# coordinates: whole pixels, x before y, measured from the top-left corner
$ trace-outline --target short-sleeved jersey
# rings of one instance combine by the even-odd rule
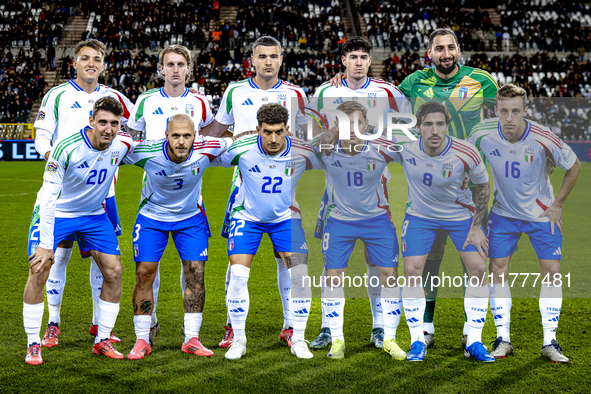
[[[62,185],[61,192],[56,204],[55,217],[72,218],[90,215],[97,215],[105,212],[102,204],[107,196],[115,173],[120,163],[132,148],[133,141],[130,135],[120,131],[107,149],[100,151],[95,149],[91,144],[86,132],[89,128],[85,128],[77,133],[56,141],[49,158],[44,175],[44,181]],[[41,217],[45,207],[41,206]]]
[[[497,117],[482,122],[475,126],[469,139],[486,157],[491,167],[494,185],[493,193],[494,199],[492,211],[501,216],[529,221],[540,222],[550,221],[548,217],[538,218],[554,201],[554,192],[547,171],[547,163],[568,170],[573,166],[577,158],[575,153],[546,127],[527,120],[524,133],[516,143],[509,142],[502,133]]]
[[[430,101],[436,101],[446,104],[451,116],[448,134],[461,139],[466,139],[475,125],[483,120],[482,105],[493,105],[498,87],[497,83],[491,75],[484,70],[458,65],[459,69],[458,73],[449,79],[440,78],[433,67],[417,71],[405,78],[399,88],[411,102],[414,114],[423,103]]]
[[[145,141],[135,146],[133,150],[124,160],[124,164],[133,164],[144,169],[147,178],[142,191],[142,200],[137,212],[151,219],[168,222],[185,220],[199,213],[202,204],[201,191],[201,185],[203,173],[213,160],[224,152],[232,141],[228,138],[221,139],[208,137],[197,137],[190,155],[185,161],[179,164],[172,161],[168,155],[166,139]]]
[[[267,90],[260,89],[254,82],[252,78],[229,84],[225,91],[215,118],[220,123],[226,125],[234,125],[233,131],[236,135],[246,131],[256,130],[258,123],[256,119],[256,113],[262,105],[273,103],[277,103],[281,104],[287,108],[289,113],[288,125],[290,125],[295,115],[295,125],[302,125],[306,124],[305,111],[307,104],[307,99],[303,90],[297,86],[281,80],[271,88]]]
[[[326,114],[325,110],[336,110],[339,105],[346,101],[357,101],[367,109],[367,118],[372,126],[378,127],[379,123],[379,117],[383,118],[383,127],[387,127],[387,119],[385,115],[390,112],[405,113],[412,113],[410,102],[398,88],[391,84],[382,80],[374,79],[368,77],[365,84],[361,88],[354,90],[350,88],[345,80],[342,81],[343,86],[337,88],[326,82],[317,89],[309,106],[324,116],[328,123],[327,128],[332,128],[336,119],[333,114]]]
[[[301,219],[299,207],[295,198],[295,190],[298,182],[305,170],[318,169],[323,168],[313,148],[305,142],[288,136],[285,149],[276,155],[270,157],[263,149],[260,137],[255,135],[241,138],[234,142],[221,158],[222,165],[226,167],[233,166],[238,166],[242,178],[242,182],[233,206],[232,218],[262,223],[275,223],[290,219]]]
[[[170,97],[164,92],[164,88],[152,89],[140,95],[132,112],[128,125],[131,129],[142,131],[146,130],[146,140],[158,140],[164,138],[168,119],[172,116],[179,113],[191,116],[197,128],[200,129],[211,123],[213,118],[209,102],[205,96],[197,93],[191,93],[188,88],[180,97]]]
[[[399,148],[391,142],[383,139],[379,139],[371,143],[367,142],[361,147],[351,148],[358,153],[353,156],[349,155],[350,148],[344,149],[339,142],[328,156],[323,155],[320,160],[324,163],[327,183],[326,190],[328,198],[325,210],[325,219],[331,217],[341,220],[360,220],[375,217],[389,212],[389,205],[383,179],[383,173],[389,162],[394,161],[394,156]]]
[[[428,219],[450,221],[466,220],[472,217],[475,210],[471,192],[461,188],[466,172],[474,184],[488,183],[488,174],[485,165],[475,147],[471,143],[446,135],[445,148],[438,156],[432,157],[423,150],[422,139],[410,142],[398,141],[403,148],[399,155],[394,156],[395,160],[404,166],[408,192],[408,200],[406,204],[406,213]]]
[[[71,79],[70,81],[55,87],[46,93],[42,101],[34,126],[37,129],[45,130],[53,134],[52,142],[77,133],[83,128],[89,125],[89,119],[95,102],[102,97],[110,96],[116,98],[123,106],[122,124],[126,124],[133,109],[133,104],[121,93],[104,85],[98,84],[96,90],[91,93],[87,93]]]

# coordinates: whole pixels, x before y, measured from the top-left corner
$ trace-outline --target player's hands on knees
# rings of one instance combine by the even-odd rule
[[[330,86],[334,86],[338,88],[339,87],[343,85],[341,81],[346,79],[346,73],[337,73],[333,78],[329,80],[329,82]]]
[[[35,271],[33,272],[38,273],[48,261],[51,266],[53,264],[55,259],[54,254],[52,249],[46,249],[39,247],[37,247],[34,252],[29,258],[30,262],[30,269]]]
[[[557,227],[561,234],[563,234],[563,228],[561,216],[561,208],[553,203],[553,204],[544,211],[538,218],[547,217],[551,220],[549,220],[551,228],[551,234],[554,235],[555,233],[555,226]]]
[[[466,172],[465,175],[464,179],[460,188],[462,190],[467,190],[469,185],[470,179],[469,175]]]
[[[487,238],[481,229],[480,225],[476,226],[471,226],[468,235],[464,244],[462,249],[464,249],[470,244],[474,245],[478,250],[479,255],[486,260],[488,253],[489,242]]]

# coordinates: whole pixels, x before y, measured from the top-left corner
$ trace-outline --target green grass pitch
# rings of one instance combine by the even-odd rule
[[[368,300],[361,294],[347,299],[345,309],[346,356],[344,360],[329,360],[326,350],[315,351],[313,360],[297,360],[279,338],[282,321],[282,309],[276,283],[276,266],[269,238],[265,237],[253,264],[249,285],[251,303],[247,326],[247,353],[241,360],[232,362],[223,357],[225,350],[218,348],[225,322],[224,281],[227,264],[226,244],[219,234],[230,186],[231,170],[219,168],[208,169],[204,174],[203,193],[212,232],[206,274],[207,299],[200,336],[203,344],[215,352],[210,360],[181,353],[183,312],[179,280],[180,266],[178,255],[170,243],[162,260],[158,315],[162,330],[151,355],[140,361],[118,361],[91,355],[93,339],[88,333],[92,312],[88,260],[82,260],[75,249],[69,264],[62,313],[60,345],[52,349],[42,348],[43,366],[33,367],[25,365],[26,337],[22,324],[22,296],[28,273],[26,250],[29,221],[36,194],[41,185],[44,162],[0,162],[0,241],[0,393],[41,392],[223,392],[403,392],[407,393],[502,392],[589,392],[591,314],[589,265],[591,224],[588,197],[591,193],[591,164],[585,163],[577,185],[563,210],[565,228],[562,274],[571,273],[571,288],[566,288],[557,339],[572,362],[567,365],[551,364],[540,357],[542,333],[537,297],[540,284],[533,288],[533,279],[526,281],[522,295],[530,297],[513,299],[512,339],[516,355],[484,365],[465,358],[460,345],[464,304],[453,291],[443,293],[435,308],[436,344],[423,363],[397,362],[380,350],[370,347],[371,315]],[[124,270],[121,310],[114,331],[123,340],[116,348],[126,355],[135,343],[131,297],[134,282],[134,269],[131,235],[140,193],[142,171],[138,168],[123,166],[117,186],[117,201],[124,234],[119,238]],[[301,208],[310,251],[310,273],[317,275],[321,272],[320,240],[311,238],[323,188],[323,173],[314,171],[305,174],[298,189],[297,198]],[[399,230],[407,191],[401,166],[389,165],[392,176],[389,189],[393,217]],[[511,264],[515,272],[539,272],[537,259],[525,235]],[[320,326],[320,299],[314,298],[305,338],[313,341]],[[442,269],[447,274],[461,274],[458,255],[449,242]],[[396,336],[401,347],[409,350],[409,329],[402,319]],[[365,272],[358,244],[350,270],[351,275]],[[492,342],[496,333],[489,313],[483,334],[484,343]],[[558,169],[551,179],[557,192],[564,172]],[[42,335],[47,319],[47,311],[43,320]]]

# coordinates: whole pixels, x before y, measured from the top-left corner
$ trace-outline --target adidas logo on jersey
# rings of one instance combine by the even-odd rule
[[[306,308],[302,308],[302,309],[296,311],[293,313],[303,315],[308,314],[308,312]]]
[[[501,155],[498,149],[495,149],[494,151],[490,153],[493,156],[501,157]]]
[[[201,251],[200,256],[203,257],[207,257],[208,255],[208,250],[207,248],[202,252]]]
[[[343,103],[343,101],[342,97],[340,97],[334,101],[333,104],[338,104],[336,105]]]
[[[260,173],[261,172],[258,166],[259,165],[255,165],[254,167],[249,170],[249,172],[251,172]]]
[[[326,314],[326,317],[331,318],[335,318],[339,316],[336,312],[331,312],[333,313]]]
[[[307,244],[305,243],[299,248],[303,250],[308,250]]]
[[[153,112],[151,113],[154,114],[164,114],[161,108],[160,107]]]
[[[417,166],[415,158],[409,158],[411,159],[406,159],[406,161],[415,166]]]
[[[561,253],[561,247],[560,247],[552,254],[555,255],[561,255],[562,251]]]
[[[82,164],[77,167],[77,168],[81,169],[79,168],[89,168],[89,166],[85,160]]]
[[[166,177],[168,176],[165,172],[164,170],[160,171],[155,173],[155,174],[160,176],[164,176]]]
[[[332,166],[339,167],[343,167],[339,161],[338,160],[332,163],[331,164]]]
[[[254,105],[254,104],[250,98],[249,98],[243,102],[242,105]]]
[[[82,108],[80,104],[76,101],[71,107],[72,108]]]

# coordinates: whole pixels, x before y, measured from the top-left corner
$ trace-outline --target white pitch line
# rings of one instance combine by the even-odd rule
[[[0,197],[17,196],[26,195],[33,194],[31,193],[21,193],[17,194],[14,194],[0,195]]]

